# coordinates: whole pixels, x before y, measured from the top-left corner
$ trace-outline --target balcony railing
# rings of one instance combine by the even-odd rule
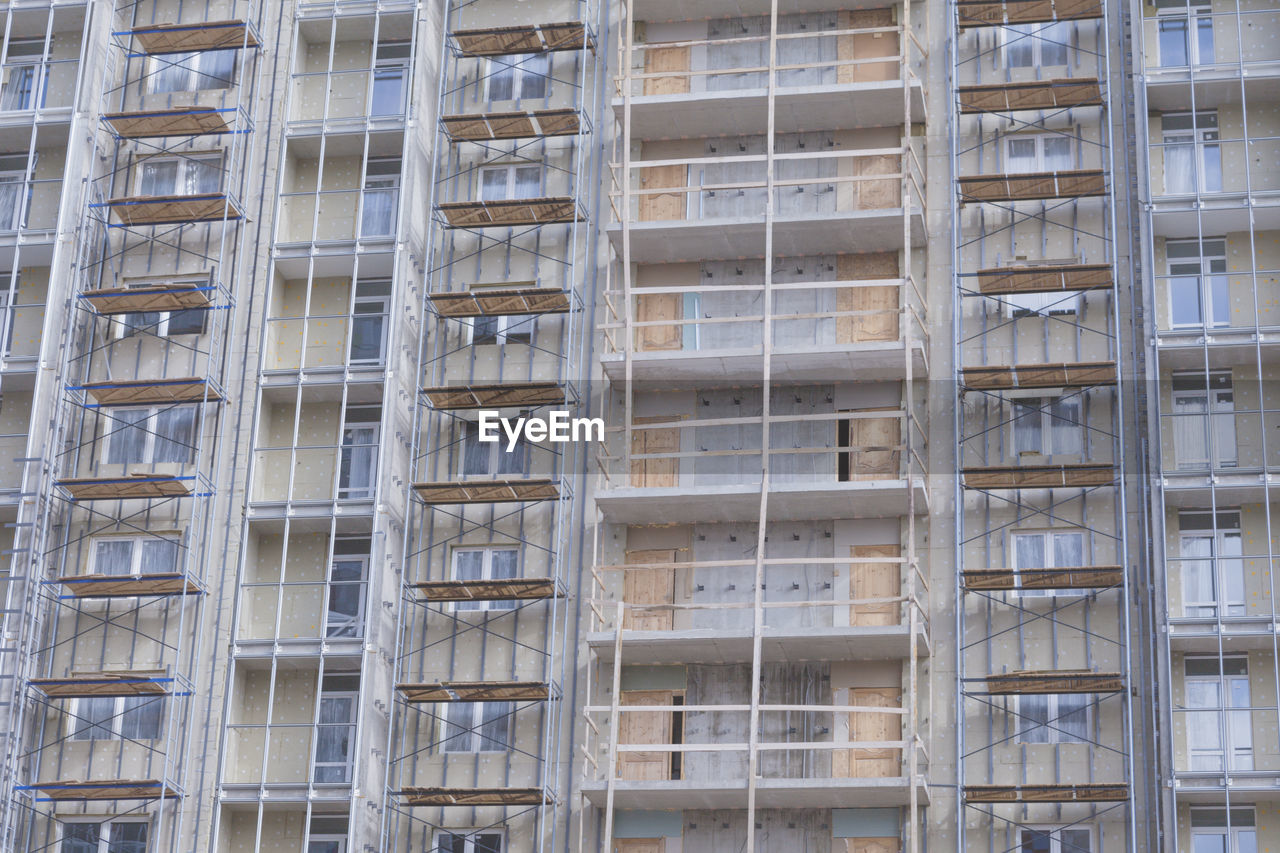
[[[241,613],[239,639],[247,641],[286,638],[310,640],[352,638],[357,639],[364,637],[364,622],[362,613],[345,613],[339,601],[354,600],[365,601],[366,582],[335,582],[315,581],[253,582],[241,584]]]
[[[294,75],[291,102],[293,106],[291,121],[304,124],[318,121],[322,117],[329,120],[339,120],[363,118],[386,118],[402,116],[406,113],[408,82],[408,67],[396,67],[337,71],[301,72]]]
[[[281,194],[281,220],[278,239],[285,243],[304,242],[347,241],[357,239],[387,239],[395,235],[399,190],[393,187],[363,190],[326,190],[318,192],[293,192]]]
[[[1234,67],[1270,64],[1276,65],[1275,41],[1280,34],[1280,24],[1273,9],[1260,9],[1236,12],[1211,12],[1197,9],[1189,14],[1183,9],[1180,14],[1163,14],[1143,17],[1144,63],[1147,70],[1195,68],[1203,73],[1217,67],[1229,70]]]
[[[1224,475],[1236,472],[1254,472],[1280,469],[1280,427],[1280,409],[1244,409],[1204,411],[1204,397],[1189,401],[1183,413],[1167,413],[1160,416],[1163,462],[1162,467],[1165,474],[1199,474],[1213,472]],[[1255,382],[1244,382],[1236,390],[1236,396],[1255,395],[1259,385]],[[1263,392],[1269,396],[1273,392],[1272,383],[1263,382]],[[1178,407],[1175,391],[1175,400],[1171,408]]]
[[[1242,138],[1199,141],[1150,143],[1149,148],[1152,195],[1162,200],[1280,190],[1280,136]]]
[[[12,60],[0,68],[0,114],[12,112],[70,107],[73,101],[78,58],[27,61]]]
[[[1280,328],[1280,269],[1265,269],[1251,273],[1227,273],[1203,276],[1191,275],[1160,275],[1155,277],[1157,327],[1160,332],[1172,335],[1184,334],[1211,335],[1244,330]]]
[[[255,452],[257,477],[252,490],[252,500],[258,502],[368,500],[373,496],[378,447],[378,443],[351,443],[339,445],[318,445],[260,449]]]
[[[371,313],[312,314],[298,317],[270,317],[267,321],[267,351],[263,368],[268,371],[352,367],[376,367],[385,364],[389,312],[384,311]]]

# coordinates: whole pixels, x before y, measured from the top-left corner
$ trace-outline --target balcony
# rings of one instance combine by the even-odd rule
[[[408,40],[412,19],[386,14],[378,23],[378,44],[370,38],[369,21],[339,17],[335,22],[303,22],[299,27],[294,71],[290,82],[288,127],[291,134],[391,129],[402,126],[407,111],[410,82],[411,44]]]
[[[1162,141],[1149,143],[1152,224],[1157,237],[1198,238],[1210,222],[1216,234],[1254,229],[1280,230],[1280,126],[1272,123],[1252,129],[1249,137],[1227,137],[1218,131],[1218,113],[1196,113],[1208,126],[1171,128],[1167,125],[1175,117],[1165,116]],[[1153,134],[1161,132],[1153,126]]]
[[[386,367],[392,283],[389,279],[326,278],[309,281],[292,279],[277,282],[267,317],[266,348],[263,358],[263,373],[284,378],[301,375],[304,379],[378,378]]]
[[[1167,503],[1173,506],[1207,506],[1207,489],[1214,488],[1220,505],[1258,501],[1264,485],[1276,482],[1280,474],[1280,443],[1271,439],[1280,429],[1280,410],[1243,404],[1257,393],[1258,382],[1243,382],[1238,389],[1231,385],[1225,372],[1202,373],[1173,376],[1173,384],[1162,387],[1161,444],[1161,470]],[[1263,383],[1264,392],[1270,400],[1270,383]]]
[[[1204,7],[1170,8],[1152,16],[1148,6],[1143,17],[1144,68],[1149,104],[1186,89],[1168,85],[1190,82],[1193,72],[1197,88],[1197,101],[1202,105],[1201,94],[1211,99],[1215,92],[1238,96],[1242,82],[1260,92],[1266,88],[1262,80],[1280,75],[1280,64],[1274,48],[1280,29],[1272,10],[1261,8],[1236,12],[1216,12]],[[1192,107],[1189,101],[1180,106]]]
[[[773,253],[781,257],[815,255],[836,251],[869,252],[903,248],[908,231],[912,245],[922,246],[925,241],[923,193],[924,173],[917,140],[900,147],[868,148],[840,153],[805,152],[806,141],[796,137],[788,142],[796,150],[774,155],[775,179],[773,185]],[[626,236],[631,262],[654,263],[759,257],[766,242],[766,154],[716,156],[676,159],[648,159],[633,163],[627,187],[620,169],[614,171],[609,196],[615,220],[607,232],[618,254]],[[714,140],[706,145],[715,152],[718,144],[733,144]],[[748,140],[733,147],[761,147]],[[624,217],[629,221],[625,230],[616,221]]]
[[[305,247],[328,244],[336,249],[349,250],[352,244],[369,244],[384,249],[393,242],[398,229],[401,180],[401,163],[399,155],[403,142],[400,133],[381,133],[368,136],[364,142],[343,137],[322,146],[317,139],[304,137],[291,140],[281,189],[279,215],[275,239],[287,255]]]
[[[780,130],[855,128],[922,122],[925,114],[922,84],[913,71],[923,63],[927,52],[914,35],[895,22],[892,10],[878,9],[780,17],[774,73],[774,125]],[[649,24],[651,42],[632,45],[630,74],[615,78],[614,109],[620,124],[629,102],[631,137],[641,139],[682,138],[764,133],[769,129],[769,36],[750,26],[756,21],[740,19],[670,25]],[[660,39],[663,29],[683,32],[700,28],[715,37]],[[689,14],[683,8],[676,18]]]

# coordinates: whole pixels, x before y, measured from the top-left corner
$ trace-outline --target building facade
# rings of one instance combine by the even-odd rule
[[[1280,14],[1265,0],[697,0],[11,0],[0,4],[0,586],[0,851],[183,852],[613,853],[974,851],[1255,853],[1280,834],[1280,676],[1272,529],[1274,353],[1280,307],[1280,107],[1269,86],[1280,69]],[[555,415],[580,420],[580,441],[487,428]]]

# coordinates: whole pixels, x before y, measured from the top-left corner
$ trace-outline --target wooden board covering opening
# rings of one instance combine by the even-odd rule
[[[158,780],[150,779],[137,780],[116,779],[99,781],[63,780],[39,782],[29,786],[19,786],[23,789],[37,791],[49,800],[62,801],[113,800],[135,800],[179,797],[181,793]]]
[[[517,382],[497,384],[446,386],[424,388],[423,393],[433,408],[445,410],[469,410],[491,408],[557,405],[566,402],[566,386],[557,383]]]
[[[1101,196],[1107,192],[1104,172],[1100,170],[1067,170],[1052,172],[993,174],[958,178],[962,202],[1008,202],[1026,200]]]
[[[459,580],[418,582],[411,585],[420,593],[422,600],[430,602],[457,602],[548,599],[554,597],[564,597],[551,578],[514,578],[498,580]]]
[[[1105,464],[1076,464],[1072,465],[1003,466],[975,467],[962,469],[963,484],[966,488],[995,489],[1081,487],[1102,486],[1112,484],[1115,477],[1115,467]]]
[[[1009,802],[1115,802],[1128,800],[1128,786],[1123,783],[1094,783],[1077,785],[1065,784],[1039,785],[970,785],[963,787],[966,801],[992,803]]]
[[[561,22],[492,28],[457,30],[452,33],[452,41],[463,56],[492,56],[582,49],[584,45],[589,49],[594,49],[594,42],[585,31],[584,25],[580,22]]]
[[[581,126],[579,113],[572,109],[551,109],[533,111],[451,115],[442,117],[441,122],[447,134],[455,141],[483,141],[575,135],[579,132]]]
[[[174,23],[151,25],[130,31],[145,53],[152,54],[184,53],[258,46],[258,41],[244,20],[230,20],[183,24]]]
[[[102,118],[118,136],[125,138],[141,138],[210,135],[228,133],[231,129],[226,119],[227,109],[193,108],[154,111],[124,112],[104,114]]]
[[[396,792],[406,806],[436,806],[537,805],[552,804],[554,800],[550,793],[540,788],[490,788],[468,787],[407,787]]]
[[[457,702],[538,701],[550,698],[550,686],[544,682],[497,681],[465,682],[451,681],[428,683],[398,683],[395,689],[402,694],[407,702],[416,703]]]
[[[218,392],[209,387],[203,378],[183,378],[156,380],[135,380],[93,383],[81,386],[76,390],[84,390],[101,406],[179,403],[186,402],[217,402],[222,399]]]
[[[474,504],[555,500],[560,497],[558,481],[539,479],[457,481],[413,484],[413,489],[421,500],[428,504]]]
[[[212,289],[208,284],[186,286],[174,285],[160,285],[141,287],[125,287],[94,289],[80,295],[98,314],[107,315],[200,309],[210,306]]]
[[[960,28],[1008,24],[1045,23],[1061,20],[1082,20],[1102,17],[1102,0],[1002,0],[957,0],[957,13]]]
[[[437,206],[451,228],[466,228],[528,226],[547,224],[571,223],[580,218],[574,199],[569,197],[547,197],[543,198],[453,202],[442,203]]]
[[[111,671],[87,672],[64,678],[37,678],[29,680],[32,687],[47,696],[57,698],[142,696],[166,695],[171,692],[171,679],[164,670],[147,670],[143,671]]]
[[[556,313],[565,313],[570,309],[568,291],[534,287],[510,289],[494,289],[480,288],[468,291],[430,294],[426,297],[441,316],[457,318],[488,316],[509,316]]]
[[[122,224],[136,226],[182,224],[228,220],[233,221],[241,219],[241,213],[235,204],[223,193],[188,196],[144,196],[109,199],[104,203]]]
[[[1081,291],[1111,287],[1113,283],[1111,267],[1105,264],[1064,264],[1060,265],[1017,266],[982,269],[977,274],[979,292],[992,295],[1064,291]]]
[[[120,499],[144,499],[187,496],[191,493],[186,479],[176,477],[139,474],[126,477],[108,478],[78,478],[58,480],[56,485],[66,490],[77,500]]]
[[[1021,388],[1025,389],[1114,385],[1118,379],[1115,361],[1098,362],[1052,363],[1031,365],[966,367],[961,370],[965,387],[980,390],[1000,390]]]
[[[77,598],[113,598],[182,595],[199,594],[202,590],[194,581],[179,573],[161,573],[129,576],[98,574],[74,575],[62,576],[56,580]]]
[[[1061,567],[1053,569],[1021,569],[1001,568],[966,570],[961,573],[965,588],[972,590],[1009,590],[1021,588],[1042,590],[1061,589],[1096,589],[1118,586],[1123,582],[1122,566],[1099,566],[1095,567]]]
[[[1125,690],[1123,676],[1117,672],[1096,672],[1088,670],[1042,670],[1038,671],[1019,671],[990,675],[985,678],[988,693],[1002,695],[1023,694],[1113,693]]]
[[[1101,87],[1097,78],[1062,78],[1042,81],[1016,82],[962,86],[958,90],[962,113],[1006,112],[1019,110],[1052,109],[1100,105],[1102,101]]]

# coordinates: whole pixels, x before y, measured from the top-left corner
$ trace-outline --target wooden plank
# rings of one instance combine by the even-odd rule
[[[895,286],[839,288],[836,295],[836,311],[874,311],[879,313],[836,317],[837,342],[844,343],[897,340],[900,334],[899,311],[899,287]],[[858,254],[845,254],[837,256],[836,273],[840,281],[891,279],[900,277],[898,257],[896,251]]]
[[[644,711],[620,713],[618,727],[618,743],[622,745],[673,745],[674,711],[667,711]],[[617,778],[632,781],[666,781],[672,778],[672,751],[625,751],[618,753]],[[621,692],[620,706],[675,706],[677,697],[683,697],[682,691],[662,690],[630,690]]]
[[[1123,674],[1116,672],[1098,672],[1087,670],[1043,670],[1039,671],[1019,671],[989,675],[985,678],[988,693],[999,695],[1026,694],[1065,694],[1122,692],[1124,688]]]
[[[895,479],[900,476],[901,451],[896,449],[901,443],[901,421],[896,408],[892,407],[855,410],[852,414],[862,414],[875,411],[892,411],[894,415],[880,418],[852,418],[848,420],[848,446],[860,449],[846,451],[846,481],[859,481]]]
[[[92,574],[63,576],[57,579],[76,598],[109,598],[184,595],[198,594],[202,591],[197,584],[180,573],[155,574],[122,576],[118,575]]]
[[[833,751],[833,776],[849,778],[875,778],[896,777],[901,775],[901,750],[897,748],[865,748]],[[861,711],[848,713],[848,742],[880,742],[902,740],[902,718],[900,714]],[[901,689],[896,687],[848,688],[848,704],[854,706],[877,707],[901,709]]]
[[[431,301],[436,311],[443,316],[458,318],[485,316],[563,313],[570,309],[568,291],[532,287],[510,289],[474,289],[468,291],[428,294],[427,299]]]
[[[201,378],[188,377],[162,380],[129,380],[112,382],[90,383],[74,390],[84,390],[101,406],[179,403],[188,402],[219,402],[223,398]]]
[[[663,293],[659,294],[636,294],[636,321],[641,323],[652,322],[663,325],[639,326],[635,328],[636,348],[639,352],[655,351],[677,351],[683,349],[683,326],[672,322],[683,318],[683,293]]]
[[[1102,105],[1101,85],[1096,77],[1084,78],[1059,78],[1050,80],[973,85],[959,87],[958,91],[962,112],[967,114],[1066,108]]]
[[[489,141],[493,140],[576,135],[580,129],[579,112],[568,108],[529,111],[456,115],[445,116],[440,120],[447,134],[455,141]]]
[[[651,43],[644,45],[644,73],[649,74],[657,74],[671,72],[671,76],[649,77],[644,78],[643,95],[666,95],[685,94],[690,91],[690,79],[689,75],[691,50],[690,46],[674,47],[662,47]]]
[[[897,544],[850,546],[850,557],[857,559],[893,558],[894,562],[862,562],[850,564],[850,597],[854,599],[887,598],[899,599],[902,595],[901,580],[901,564],[895,561],[901,557],[901,547]],[[891,626],[900,624],[901,605],[896,601],[882,603],[852,605],[850,609],[850,624],[857,627]]]
[[[641,605],[629,607],[624,610],[622,628],[628,630],[655,631],[670,631],[673,627],[673,611],[669,609],[647,610],[642,605],[670,605],[674,603],[674,571],[660,568],[628,569],[624,571],[623,601],[629,605]],[[628,550],[625,556],[627,564],[673,563],[678,561],[683,552],[679,550],[660,549],[656,550]]]
[[[181,136],[216,135],[230,132],[231,128],[226,119],[226,111],[221,108],[192,108],[145,112],[122,112],[103,114],[102,119],[111,127],[115,134],[123,138],[147,138]]]
[[[29,786],[20,786],[21,789],[38,791],[48,799],[58,801],[121,800],[136,800],[180,797],[179,792],[154,779],[133,780],[114,779],[99,781],[61,780],[35,783]]]
[[[990,268],[977,271],[980,293],[993,295],[1065,291],[1081,291],[1111,287],[1113,282],[1111,267],[1105,264],[1064,264],[1056,265],[1018,266]]]
[[[860,180],[851,183],[852,189],[852,210],[881,210],[901,207],[901,182],[898,176],[902,162],[901,155],[889,154],[887,155],[861,156],[854,158],[854,170],[857,177],[864,178],[880,175],[894,176],[878,180]]]
[[[396,792],[406,806],[461,806],[548,805],[554,802],[553,797],[541,788],[490,788],[468,787],[406,787]]]
[[[965,587],[974,590],[1010,590],[1019,588],[1034,589],[1093,589],[1119,586],[1123,579],[1123,569],[1119,566],[1044,569],[1026,569],[1018,570],[1003,568],[966,570],[961,573]]]
[[[152,25],[135,29],[130,32],[144,52],[152,55],[254,47],[259,44],[254,34],[244,20],[228,20],[182,24],[174,23]]]
[[[613,853],[666,853],[666,838],[616,838],[613,842]]]
[[[479,29],[456,30],[451,35],[456,50],[463,56],[491,56],[581,49],[584,45],[594,51],[594,41],[585,31],[584,25],[580,22],[564,22]]]
[[[433,408],[444,410],[470,410],[492,408],[536,406],[564,404],[567,398],[572,402],[572,396],[566,397],[567,387],[558,383],[546,382],[515,382],[496,384],[448,386],[424,388],[423,393]]]
[[[638,220],[643,221],[673,221],[687,219],[687,192],[646,194],[638,196]],[[639,172],[640,189],[688,188],[688,165],[672,165],[641,168]]]
[[[505,227],[568,223],[575,221],[580,218],[575,200],[568,197],[549,197],[547,198],[453,202],[441,203],[436,207],[445,217],[448,227],[456,228]]]
[[[77,500],[120,499],[144,499],[188,496],[190,492],[187,482],[179,478],[140,474],[121,478],[78,478],[58,480],[55,484],[67,491]]]
[[[557,588],[554,581],[546,578],[515,578],[498,580],[457,580],[417,582],[410,585],[420,593],[423,600],[431,602],[454,602],[520,600],[538,600],[564,596]]]
[[[1114,482],[1115,471],[1112,465],[1080,464],[1074,465],[1020,466],[997,466],[962,468],[963,484],[966,488],[990,489],[1052,488],[1065,487],[1086,487],[1110,485]]]
[[[837,67],[837,84],[898,80],[899,33],[886,31],[871,33],[856,33],[837,36],[837,60],[863,60],[855,64],[841,65]],[[839,12],[838,28],[842,30],[857,29],[869,29],[895,26],[893,9],[888,8],[848,10]],[[890,61],[880,62],[866,62],[882,57]]]
[[[412,488],[426,504],[475,504],[555,500],[560,497],[558,483],[549,479],[519,479],[515,480],[487,480],[416,483]]]
[[[1120,802],[1128,799],[1128,785],[1121,783],[1094,783],[1077,785],[1066,784],[1040,785],[968,785],[963,788],[966,801],[994,803],[1010,802]]]
[[[103,203],[122,224],[133,226],[144,226],[174,224],[181,224],[240,219],[241,213],[234,203],[224,194],[214,194],[183,196],[141,196],[110,199]]]
[[[406,701],[412,703],[517,701],[537,701],[549,699],[550,693],[549,685],[544,682],[496,681],[472,682],[452,682],[402,683],[396,685],[396,690],[401,693]]]
[[[851,837],[833,839],[833,853],[899,853],[902,846],[901,838],[896,837]],[[843,844],[843,848],[839,845]]]
[[[673,488],[678,485],[680,460],[676,458],[639,459],[633,458],[640,454],[680,453],[682,431],[679,427],[651,428],[636,427],[647,423],[666,422],[681,419],[678,415],[659,416],[635,417],[633,421],[631,444],[631,486],[639,488]]]
[[[1055,172],[1000,174],[960,177],[958,181],[963,202],[993,202],[1100,196],[1106,193],[1105,174],[1100,170],[1068,170]]]
[[[993,390],[1085,387],[1115,384],[1118,378],[1115,361],[1056,363],[1037,365],[996,366],[965,367],[961,370],[965,387],[978,390]]]
[[[170,679],[165,670],[143,670],[139,671],[110,671],[88,672],[64,678],[33,678],[29,682],[33,688],[51,698],[71,698],[163,695],[171,692]]]
[[[85,292],[80,295],[97,313],[108,316],[117,314],[189,310],[206,308],[210,305],[212,289],[206,284],[185,286],[171,285],[158,285],[142,287],[101,288]]]
[[[1102,0],[1003,0],[958,0],[957,5],[959,28],[1000,25],[1005,24],[1046,23],[1061,20],[1077,20],[1102,18]]]

